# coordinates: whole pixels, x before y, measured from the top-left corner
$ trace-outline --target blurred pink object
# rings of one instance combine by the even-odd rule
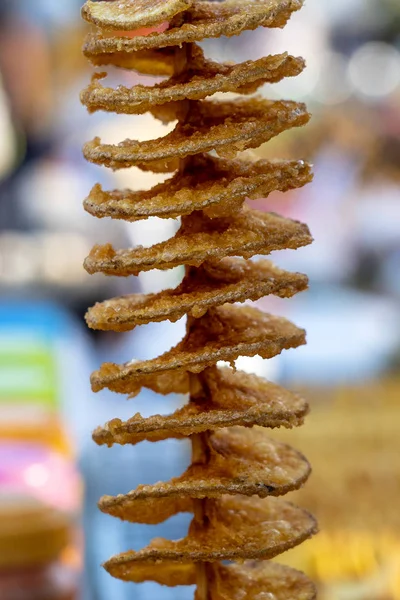
[[[75,467],[72,462],[63,456],[41,445],[17,442],[13,443],[0,443],[0,495],[20,494],[32,497],[52,507],[69,512],[75,512],[79,509],[81,498],[81,488],[80,479]]]

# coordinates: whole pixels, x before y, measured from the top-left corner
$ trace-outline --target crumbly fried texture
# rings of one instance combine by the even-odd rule
[[[271,562],[255,563],[249,563],[225,566],[219,565],[210,571],[210,600],[258,600],[270,598],[276,600],[316,600],[316,589],[313,583],[302,573],[288,567]],[[173,580],[171,568],[168,575]]]
[[[310,473],[310,466],[302,455],[287,445],[270,440],[262,429],[248,429],[241,427],[221,429],[212,434],[209,439],[209,461],[204,464],[193,463],[182,476],[174,478],[168,482],[160,482],[153,485],[141,485],[135,490],[125,495],[103,497],[98,505],[102,511],[118,518],[132,522],[150,524],[157,524],[179,512],[194,512],[190,499],[217,498],[224,494],[266,497],[282,495],[299,488],[306,480]]]
[[[213,218],[230,215],[240,210],[246,198],[255,199],[268,196],[273,191],[286,191],[304,186],[312,180],[311,166],[303,161],[274,161],[260,160],[254,163],[237,160],[227,160],[209,156],[200,155],[192,158],[184,173],[177,172],[172,178],[146,191],[116,190],[108,192],[103,190],[100,184],[96,184],[84,202],[84,207],[87,212],[99,218],[108,217],[130,221],[142,220],[154,216],[162,218],[174,218],[200,210],[207,216]]]
[[[174,237],[148,248],[140,246],[133,249],[116,250],[109,244],[94,247],[83,264],[86,270],[90,274],[101,272],[108,275],[121,276],[136,275],[141,272],[154,269],[165,270],[181,265],[199,266],[207,260],[223,258],[229,256],[238,256],[249,258],[256,254],[267,255],[276,250],[287,249],[296,249],[310,244],[313,241],[307,226],[272,213],[250,210],[245,207],[241,212],[230,217],[211,219],[200,213],[182,220],[181,228]]]
[[[131,551],[111,558],[104,566],[111,575],[126,581],[153,581],[169,586],[198,584],[194,600],[253,600],[266,596],[279,600],[314,600],[316,590],[302,574],[274,564],[221,565],[218,561],[267,560],[309,538],[318,529],[312,516],[294,505],[271,498],[299,488],[311,472],[307,460],[291,447],[269,440],[258,427],[293,427],[301,424],[309,408],[300,397],[260,378],[234,370],[234,361],[241,355],[268,358],[305,343],[305,332],[288,321],[236,303],[270,294],[288,297],[308,287],[306,276],[284,272],[267,261],[245,263],[251,256],[288,248],[296,249],[313,241],[306,225],[272,214],[259,213],[243,205],[246,199],[265,197],[273,191],[298,188],[312,179],[310,166],[300,161],[242,162],[233,160],[238,153],[258,146],[284,131],[307,123],[310,117],[304,104],[255,98],[220,102],[208,98],[218,92],[252,94],[262,85],[300,74],[305,62],[286,53],[233,65],[209,61],[194,43],[208,37],[232,36],[257,27],[283,27],[293,12],[302,7],[303,0],[226,0],[220,3],[199,0],[116,0],[111,2],[87,0],[82,12],[87,20],[103,30],[89,34],[84,52],[95,65],[110,65],[170,78],[157,85],[110,88],[103,81],[107,73],[97,73],[80,98],[91,113],[98,110],[128,114],[150,113],[164,123],[178,122],[173,131],[165,137],[142,142],[128,139],[117,145],[102,144],[98,137],[84,146],[84,154],[88,161],[114,169],[138,167],[144,171],[175,174],[172,178],[148,191],[105,191],[96,185],[85,202],[85,210],[96,216],[134,221],[151,217],[182,218],[181,228],[173,238],[155,246],[115,251],[111,245],[95,247],[85,262],[87,272],[127,276],[154,269],[167,269],[186,264],[185,279],[175,290],[112,299],[96,305],[86,314],[89,325],[96,329],[126,331],[145,323],[189,317],[186,337],[175,347],[156,359],[104,365],[91,378],[94,392],[106,388],[135,397],[144,386],[162,394],[191,392],[189,404],[170,415],[144,418],[138,413],[125,423],[116,418],[92,434],[98,445],[128,444],[194,436],[192,465],[179,477],[152,485],[142,485],[128,494],[102,497],[99,504],[101,511],[131,522],[156,524],[182,511],[194,514],[187,537],[176,541],[156,539],[140,552]],[[230,362],[232,368],[217,368],[220,359]]]
[[[95,73],[92,77],[92,82],[81,94],[81,100],[91,113],[100,110],[111,112],[129,114],[142,114],[153,109],[156,105],[187,100],[200,100],[219,92],[229,92],[245,94],[254,93],[263,84],[277,82],[284,78],[298,75],[304,68],[305,64],[303,59],[290,56],[286,53],[274,56],[270,56],[254,61],[247,61],[236,65],[216,63],[205,59],[203,53],[200,48],[196,48],[190,68],[185,73],[153,86],[137,85],[131,88],[120,86],[116,89],[103,86],[100,81],[106,77],[108,73]]]
[[[156,569],[154,563],[147,563],[143,562],[129,566],[129,581],[137,583],[143,583],[147,581],[152,581],[162,585],[171,587],[196,585],[196,565],[190,562],[184,563],[180,563],[168,561],[162,561],[157,564]]]
[[[122,52],[118,52],[107,54],[94,55],[91,59],[92,64],[99,67],[106,66],[110,66],[135,71],[141,74],[156,76],[164,76],[171,77],[174,73],[174,68],[176,57],[176,53],[173,47],[157,49],[145,50],[130,53]]]
[[[316,589],[314,585],[304,574],[289,567],[268,561],[262,563],[249,561],[241,564],[222,565],[214,562],[206,567],[210,588],[210,600],[261,600],[261,594],[269,594],[276,600],[316,600]],[[178,563],[164,561],[155,568],[153,563],[136,563],[129,566],[129,580],[138,583],[153,581],[169,587],[193,585],[196,583],[196,565],[188,563]]]
[[[177,541],[171,541],[160,538],[153,540],[149,546],[137,552],[131,551],[115,556],[105,563],[104,567],[114,577],[128,581],[132,580],[131,569],[135,570],[135,566],[152,563],[154,567],[158,561],[184,562],[214,562],[222,560],[261,559],[269,559],[299,544],[314,534],[317,528],[314,518],[305,511],[291,504],[275,498],[248,498],[241,496],[224,496],[216,500],[204,500],[206,523],[200,525],[193,519],[187,537]]]
[[[228,368],[211,367],[200,373],[200,380],[203,387],[204,397],[192,401],[168,416],[156,415],[144,418],[138,413],[125,422],[115,418],[103,427],[98,427],[93,434],[94,441],[99,445],[128,444],[134,445],[143,441],[156,442],[171,438],[180,439],[210,430],[239,425],[250,427],[256,425],[270,428],[283,427],[290,428],[302,425],[309,409],[308,405],[302,397],[254,375]],[[158,386],[158,392],[166,394],[176,391],[177,377],[172,370],[168,381],[164,377],[164,387]],[[180,381],[182,394],[189,391],[189,375],[185,372],[186,386]]]
[[[145,167],[158,171],[166,169],[176,170],[178,165],[177,160],[193,155],[214,150],[221,156],[227,158],[234,158],[238,152],[259,146],[285,130],[306,124],[309,120],[310,116],[304,104],[288,101],[270,101],[255,97],[247,100],[242,99],[223,102],[218,102],[209,100],[197,103],[187,121],[179,121],[174,130],[164,137],[143,142],[128,139],[116,145],[102,144],[100,139],[96,138],[85,145],[83,150],[85,158],[90,162],[114,169],[128,168],[132,166]],[[176,115],[172,115],[162,116],[168,121]]]
[[[284,27],[292,13],[300,9],[303,4],[303,0],[255,0],[249,3],[242,0],[227,0],[223,3],[194,0],[193,5],[185,14],[185,24],[178,22],[176,27],[173,22],[169,29],[163,33],[136,36],[132,38],[120,37],[105,37],[101,32],[89,33],[84,48],[84,55],[89,58],[101,54],[110,54],[114,52],[133,52],[139,50],[181,45],[187,43],[200,41],[206,38],[230,37],[238,35],[246,30],[253,30],[260,26],[273,28]]]
[[[82,9],[82,17],[87,21],[103,29],[116,30],[134,30],[153,26],[172,19],[175,15],[188,9],[193,4],[193,0],[133,0],[98,1],[87,0]]]
[[[226,258],[217,263],[206,262],[198,269],[189,271],[178,288],[164,290],[156,294],[143,295],[138,294],[111,299],[95,305],[86,313],[86,322],[90,328],[100,330],[128,331],[139,325],[167,320],[174,322],[186,315],[198,318],[204,315],[210,309],[226,303],[244,302],[249,299],[254,301],[272,293],[285,299],[308,288],[308,278],[298,273],[289,273],[278,268],[269,261],[263,260],[255,262],[232,258]]]
[[[253,356],[257,354],[265,358],[271,358],[286,349],[293,348],[305,344],[305,331],[283,318],[266,314],[254,308],[225,305],[209,311],[206,316],[196,320],[183,340],[176,346],[159,357],[151,360],[133,362],[120,365],[105,362],[100,369],[92,374],[91,381],[93,391],[99,391],[106,387],[114,392],[136,394],[159,374],[171,372],[185,372],[198,373],[222,360],[232,362],[240,356]]]

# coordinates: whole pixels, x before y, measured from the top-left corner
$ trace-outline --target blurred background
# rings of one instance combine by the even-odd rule
[[[184,323],[145,326],[127,335],[95,334],[87,330],[82,318],[88,305],[120,293],[155,291],[178,283],[183,271],[151,272],[126,280],[87,276],[81,265],[93,243],[113,242],[118,246],[153,243],[172,236],[179,223],[155,220],[133,224],[97,220],[83,212],[82,201],[97,180],[109,187],[150,187],[157,178],[133,169],[115,174],[83,162],[81,144],[98,134],[106,141],[156,138],[169,130],[149,117],[117,117],[100,113],[89,117],[79,102],[79,90],[87,84],[91,70],[79,53],[86,28],[80,20],[81,0],[0,0],[0,596],[2,600],[112,600],[194,597],[192,589],[160,589],[148,583],[137,587],[111,580],[99,565],[113,553],[131,548],[138,549],[156,535],[174,538],[184,535],[190,517],[182,515],[156,527],[125,525],[98,512],[95,503],[102,494],[124,493],[142,483],[149,483],[181,473],[191,458],[187,444],[177,441],[109,449],[95,447],[89,431],[110,418],[170,412],[186,401],[183,397],[163,398],[146,391],[130,403],[106,393],[92,395],[88,376],[101,362],[153,357],[182,338]],[[262,88],[265,96],[306,100],[315,118],[304,131],[291,131],[255,151],[260,156],[310,159],[315,165],[315,181],[304,189],[254,202],[260,210],[274,210],[308,223],[316,240],[313,246],[294,252],[275,253],[273,259],[281,266],[309,273],[311,290],[287,302],[268,297],[258,304],[264,309],[285,315],[308,330],[308,346],[271,360],[240,359],[238,366],[305,393],[314,409],[303,429],[274,433],[306,452],[315,470],[309,484],[292,497],[318,515],[322,534],[279,559],[307,571],[319,584],[321,600],[400,600],[400,200],[400,3],[396,0],[308,0],[304,9],[293,17],[286,30],[260,30],[237,37],[204,42],[208,57],[240,61],[286,50],[307,59],[308,69],[300,77]],[[119,72],[118,82],[135,82],[136,75]]]

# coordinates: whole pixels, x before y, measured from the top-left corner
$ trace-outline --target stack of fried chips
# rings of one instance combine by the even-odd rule
[[[275,214],[261,213],[244,205],[246,198],[254,199],[303,186],[312,179],[310,166],[302,161],[248,161],[235,158],[239,152],[257,147],[285,130],[306,124],[310,116],[303,104],[290,101],[269,101],[257,96],[224,101],[208,99],[217,92],[252,95],[261,85],[299,74],[305,68],[303,59],[281,54],[239,64],[219,64],[207,59],[197,43],[206,38],[235,35],[260,27],[283,27],[293,12],[301,8],[303,0],[228,0],[218,3],[199,0],[119,0],[95,2],[88,0],[83,9],[83,17],[95,26],[83,50],[94,65],[109,65],[167,78],[152,87],[141,86],[110,88],[103,86],[104,73],[95,74],[81,99],[90,111],[101,110],[138,115],[148,111],[164,123],[178,121],[174,130],[163,138],[142,142],[126,140],[117,145],[103,144],[97,137],[83,148],[88,161],[116,169],[132,167],[173,175],[163,183],[147,191],[105,191],[97,184],[85,201],[85,209],[95,216],[134,221],[150,217],[181,218],[181,227],[173,238],[151,247],[116,250],[110,245],[96,246],[84,263],[88,272],[127,277],[144,271],[186,265],[186,274],[180,286],[154,294],[114,298],[92,307],[86,317],[90,327],[100,330],[126,331],[146,323],[187,317],[187,335],[178,345],[156,359],[104,365],[92,376],[93,391],[108,389],[135,397],[144,386],[162,394],[190,393],[190,402],[172,415],[143,418],[138,413],[126,422],[116,419],[93,432],[97,444],[136,444],[142,441],[192,438],[193,462],[184,474],[168,482],[142,486],[125,495],[100,499],[101,511],[134,523],[157,524],[181,511],[194,513],[187,536],[177,541],[157,539],[139,552],[130,551],[111,558],[104,566],[115,578],[139,583],[150,580],[169,586],[197,584],[196,600],[274,599],[279,600],[312,599],[316,593],[311,582],[302,574],[267,560],[300,543],[316,532],[316,522],[307,512],[277,497],[302,486],[311,471],[305,458],[289,446],[272,440],[260,428],[300,426],[309,408],[302,398],[269,382],[234,369],[234,361],[241,356],[270,358],[305,343],[305,332],[283,318],[265,314],[252,307],[235,304],[272,294],[287,298],[307,288],[306,276],[282,271],[266,260],[250,261],[250,257],[310,244],[312,240],[307,226]],[[231,364],[231,368],[217,366],[220,360]]]

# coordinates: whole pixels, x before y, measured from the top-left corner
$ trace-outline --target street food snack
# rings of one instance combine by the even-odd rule
[[[308,288],[308,277],[299,273],[291,273],[278,268],[269,261],[264,260],[255,262],[238,258],[224,258],[218,262],[206,261],[198,269],[189,269],[181,284],[177,288],[164,290],[156,294],[138,294],[114,298],[97,304],[87,311],[86,320],[89,327],[99,330],[128,331],[139,325],[167,320],[174,322],[186,315],[200,318],[209,310],[227,303],[243,302],[250,299],[254,301],[270,294],[286,299]]]
[[[276,214],[251,209],[246,201],[302,187],[312,179],[311,166],[302,160],[254,160],[240,153],[259,146],[284,131],[307,124],[310,116],[304,104],[287,100],[272,100],[252,95],[264,86],[301,73],[305,61],[284,53],[238,64],[219,64],[208,58],[196,43],[208,37],[233,36],[258,27],[283,27],[293,12],[301,8],[303,0],[225,0],[219,3],[202,0],[116,0],[95,2],[87,0],[81,14],[94,27],[85,44],[84,53],[95,66],[114,66],[166,79],[153,85],[108,87],[105,72],[96,73],[80,98],[90,112],[101,111],[138,115],[148,112],[163,122],[177,121],[172,131],[163,137],[142,142],[132,139],[109,145],[96,138],[83,147],[87,161],[113,169],[134,167],[166,174],[165,181],[149,190],[105,190],[97,183],[84,202],[84,209],[97,218],[109,217],[133,222],[153,217],[182,219],[174,237],[146,248],[116,249],[109,244],[95,246],[84,262],[87,272],[126,277],[155,269],[164,270],[185,265],[185,274],[179,286],[152,294],[137,294],[105,300],[89,309],[85,320],[95,330],[124,332],[145,324],[188,317],[185,339],[159,357],[141,361],[128,359],[124,364],[105,363],[91,375],[92,390],[108,389],[134,398],[144,387],[161,394],[189,394],[188,404],[170,414],[144,417],[138,413],[127,420],[114,419],[93,431],[94,442],[108,446],[189,438],[192,443],[192,463],[181,476],[151,485],[141,485],[128,493],[100,498],[99,507],[103,512],[131,523],[157,524],[182,511],[194,514],[187,536],[177,541],[156,539],[141,551],[126,551],[108,560],[104,566],[113,577],[137,583],[151,581],[170,586],[197,584],[195,600],[231,600],[269,598],[280,600],[314,600],[315,586],[301,573],[267,561],[316,533],[316,522],[308,512],[276,497],[301,487],[310,474],[310,464],[298,451],[267,436],[265,428],[301,426],[308,411],[308,404],[298,395],[260,377],[236,370],[235,361],[241,356],[271,358],[285,350],[306,344],[306,332],[283,317],[270,315],[244,303],[270,294],[286,299],[308,288],[307,276],[285,271],[262,258],[277,250],[302,248],[313,241],[307,225]],[[220,99],[213,96],[222,91],[251,97]]]
[[[302,397],[255,375],[226,368],[213,367],[204,370],[198,375],[202,387],[206,392],[205,396],[192,401],[168,416],[155,415],[144,419],[139,412],[126,422],[116,418],[94,431],[93,438],[98,445],[129,444],[136,444],[142,441],[159,441],[173,438],[180,439],[207,431],[213,431],[219,428],[241,425],[247,427],[257,426],[272,428],[282,427],[291,428],[301,426],[309,410],[308,405]],[[147,386],[164,395],[172,392],[189,393],[189,376],[179,378],[175,375],[156,377]]]
[[[200,211],[210,217],[229,216],[241,209],[246,199],[255,199],[268,196],[271,192],[278,191],[283,192],[301,187],[310,182],[312,178],[310,166],[302,161],[267,161],[247,162],[243,160],[226,160],[206,155],[197,155],[186,161],[185,173],[178,172],[171,178],[149,190],[142,191],[122,190],[104,191],[99,183],[95,185],[84,203],[84,207],[87,212],[99,218],[108,217],[130,221],[137,221],[151,217],[174,218]]]
[[[81,94],[82,103],[87,107],[90,112],[97,110],[128,114],[142,114],[153,109],[155,105],[186,100],[200,100],[212,95],[217,92],[228,92],[246,94],[251,94],[264,84],[277,82],[286,77],[295,76],[301,73],[305,65],[303,59],[290,56],[286,53],[274,56],[270,56],[254,61],[246,61],[240,64],[219,64],[205,59],[202,49],[194,44],[192,49],[191,64],[191,69],[178,76],[173,76],[168,80],[152,86],[137,85],[131,88],[120,86],[116,89],[106,87],[100,82],[107,77],[107,73],[95,73],[92,78],[92,82]]]

